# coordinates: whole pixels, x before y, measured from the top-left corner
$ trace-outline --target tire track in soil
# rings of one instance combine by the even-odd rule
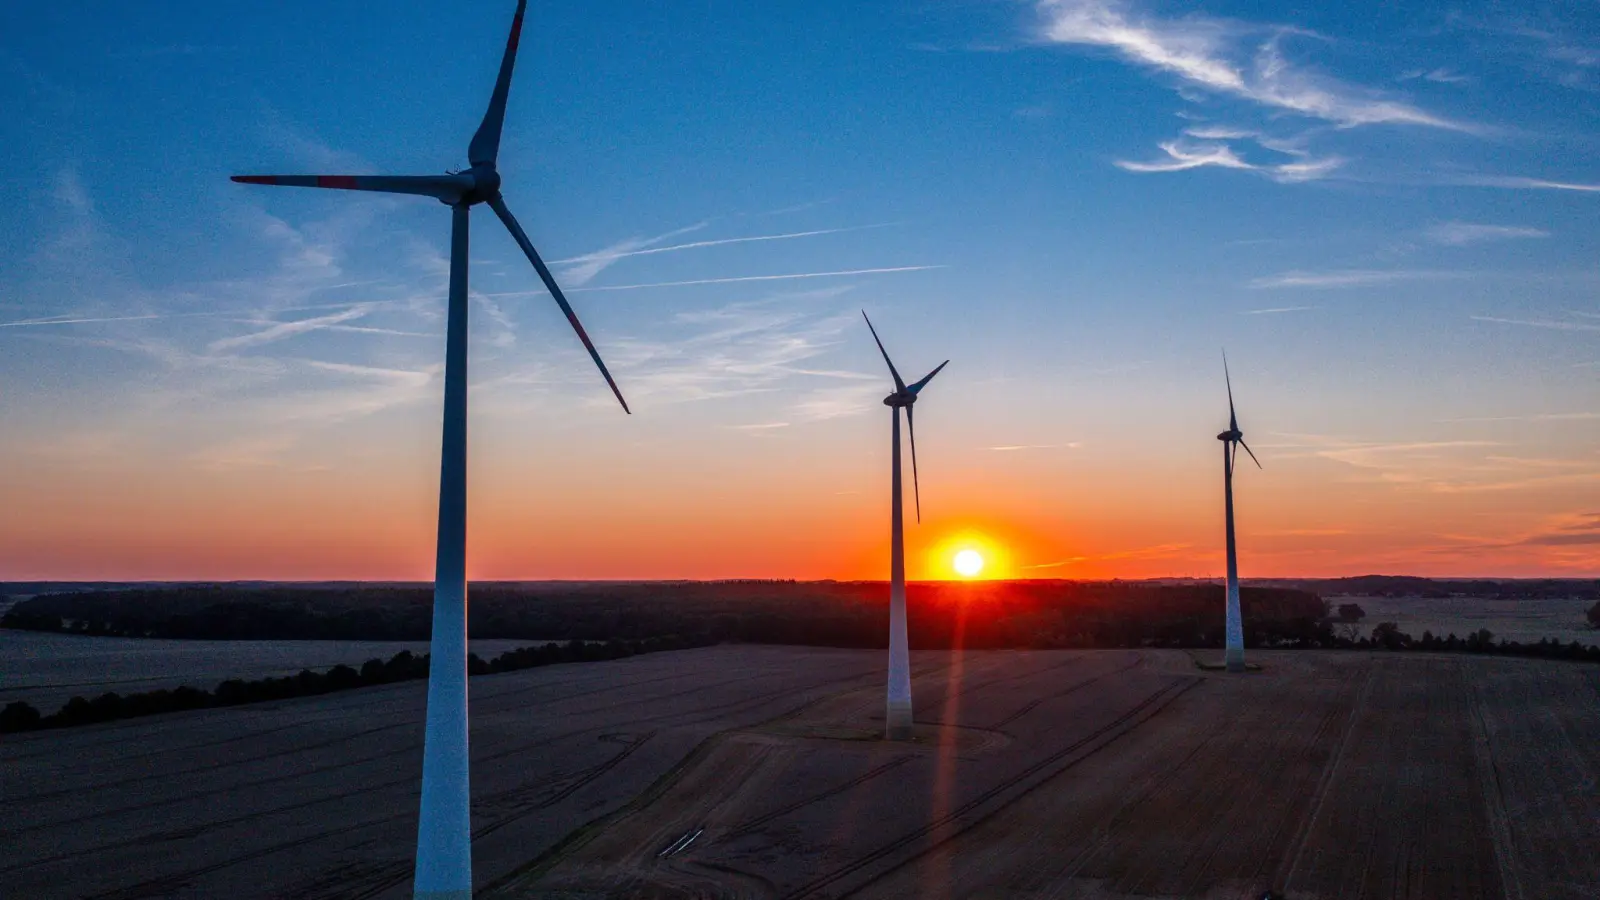
[[[1010,715],[986,727],[992,730],[1001,730],[1006,726],[1028,714],[1046,702],[1066,696],[1105,679],[1143,665],[1145,661],[1142,656],[1133,662],[1120,668],[1094,676],[1055,693],[1028,702]],[[1040,671],[1040,675],[1045,672],[1062,666],[1054,666]]]
[[[1225,834],[1218,826],[1231,817],[1236,809],[1251,809],[1263,816],[1272,799],[1268,789],[1278,786],[1279,779],[1292,763],[1291,758],[1297,749],[1281,742],[1271,757],[1257,762],[1253,767],[1252,777],[1241,784],[1235,782],[1223,796],[1223,802],[1214,804],[1210,827],[1195,833],[1205,836],[1196,848],[1190,851],[1177,872],[1190,872],[1179,896],[1200,896],[1199,886],[1207,882],[1215,884],[1227,880],[1221,873],[1213,873],[1214,863],[1232,834]],[[1311,715],[1311,706],[1298,704],[1293,719],[1280,729],[1284,732],[1298,732],[1302,723]],[[1140,873],[1133,893],[1139,893],[1152,882],[1153,870]],[[1321,734],[1332,714],[1324,713],[1313,734]],[[1266,854],[1257,852],[1254,857],[1261,859]],[[1219,784],[1227,784],[1223,779],[1216,779]]]
[[[918,757],[921,754],[907,753],[869,770],[853,778],[804,799],[789,804],[745,822],[714,836],[723,839],[741,836],[773,820],[797,811],[818,802],[870,781]]]
[[[773,820],[792,813],[866,783],[916,758],[920,754],[905,754],[838,785],[748,821],[713,837],[725,839],[741,836]],[[1000,722],[979,730],[999,730],[1000,726],[1012,722],[1046,702],[1072,693],[1099,681],[1145,664],[1145,658],[1141,655],[1128,665],[1096,675],[1049,696],[1032,701]],[[1064,662],[1025,672],[991,680],[959,692],[963,697],[995,685],[1032,677],[1070,666],[1081,665],[1084,661],[1080,656]],[[682,865],[704,865],[717,871],[746,878],[760,878],[752,873],[742,872],[731,867],[686,861]],[[766,881],[772,893],[776,893],[776,885]],[[928,725],[943,726],[938,722],[921,722]],[[928,670],[920,674],[929,674],[936,666]]]
[[[235,865],[360,829],[389,823],[405,818],[410,814],[394,814],[332,829],[261,848],[204,866],[166,875],[137,884],[90,896],[85,900],[131,900],[166,896],[193,883],[195,879]],[[641,746],[654,732],[633,742],[619,754],[588,770],[571,785],[552,797],[534,806],[475,830],[471,836],[475,839],[533,811],[559,802],[609,771]],[[412,863],[401,864],[409,871],[398,879],[391,880],[365,895],[350,896],[370,896],[372,892],[380,892],[399,883],[409,874]]]
[[[956,824],[955,829],[946,829],[943,837],[843,893],[841,897],[850,896],[951,840],[1001,811],[999,807],[977,816],[964,824],[957,824],[957,820],[973,812],[996,797],[1044,771],[1109,734],[1110,738],[1088,753],[1049,772],[1017,796],[1023,796],[1085,759],[1167,708],[1174,700],[1205,680],[1189,675],[1184,679],[1167,684],[1110,722],[1064,748],[1027,767],[1021,772],[986,790],[951,812],[833,871],[804,884],[785,895],[785,900],[795,900],[813,894],[949,825]],[[1150,715],[1140,718],[1149,709]]]
[[[384,732],[420,727],[420,722],[407,721],[377,727],[332,738],[318,743],[293,747],[242,758],[221,761],[175,772],[159,772],[91,785],[83,785],[21,797],[17,800],[37,801],[63,795],[125,787],[156,779],[179,779],[203,772],[258,762],[276,760],[302,752],[324,749]],[[615,690],[626,690],[642,685],[688,677],[695,673],[677,673],[621,685],[613,685],[561,696],[563,701]],[[625,707],[657,702],[661,697],[646,697],[583,710],[584,716]],[[481,706],[508,697],[521,695],[551,685],[534,685],[499,693],[476,701]],[[340,715],[331,715],[309,722],[301,722],[272,729],[262,734],[340,719]],[[257,738],[259,734],[247,734],[217,742],[224,743]],[[153,755],[175,755],[186,751],[175,750],[149,754],[140,754],[137,758]],[[488,709],[478,715],[492,715],[503,710]],[[483,761],[497,759],[507,754],[485,757]],[[121,764],[132,758],[120,758],[116,761]],[[133,727],[138,721],[133,719],[127,727]],[[338,768],[348,764],[337,764],[329,768]],[[408,748],[414,751],[419,745]]]
[[[178,771],[157,773],[29,795],[17,800],[41,800],[63,795],[131,785],[158,778],[180,778],[210,770],[277,758],[292,753],[324,748],[386,731],[415,727],[417,723],[407,721],[380,726],[313,744],[242,758],[227,760]],[[347,717],[333,712],[315,719],[304,720],[257,732],[251,732],[215,741],[116,758],[115,762],[120,765],[152,756],[177,757],[196,749],[249,740],[290,729],[312,727]],[[686,677],[694,673],[677,673],[627,684],[609,686],[562,696],[562,701],[614,690],[627,690],[643,685]],[[477,699],[477,704],[488,704],[507,697],[515,696],[551,685],[532,685]],[[115,724],[107,723],[106,731],[120,731],[151,725],[153,717],[138,717]],[[24,756],[11,757],[4,762],[21,761],[39,756],[59,756],[58,748]],[[280,706],[269,709],[252,710],[254,719],[284,712]],[[114,738],[88,747],[73,747],[74,752],[119,743],[124,738]],[[316,699],[327,695],[317,697],[295,698],[269,702],[277,704]],[[605,711],[614,707],[589,708],[585,713]],[[229,707],[218,707],[194,712],[216,712]],[[656,697],[641,701],[626,701],[623,705],[653,701]],[[381,685],[386,689],[395,685]]]
[[[1496,862],[1506,900],[1524,900],[1525,896],[1517,866],[1514,846],[1499,769],[1494,759],[1489,727],[1479,686],[1470,678],[1463,662],[1458,660],[1455,665],[1465,686],[1471,708],[1470,720],[1474,731],[1473,746],[1475,766],[1481,784]]]
[[[1120,819],[1170,784],[1178,780],[1189,764],[1209,747],[1210,735],[1220,732],[1228,723],[1217,719],[1209,730],[1180,761],[1157,776],[1149,778],[1140,790],[1123,800],[1102,823],[1090,833],[1098,833],[1100,837],[1079,851],[1055,877],[1046,876],[1039,884],[1050,889],[1043,900],[1053,900],[1069,887],[1073,878],[1106,846],[1111,842],[1115,827]]]
[[[1320,817],[1331,786],[1337,781],[1351,738],[1362,711],[1368,704],[1375,679],[1375,669],[1369,657],[1363,669],[1364,678],[1333,754],[1326,766],[1313,795],[1313,800],[1306,816],[1297,828],[1285,868],[1273,879],[1285,894],[1289,893],[1310,837]]]
[[[1342,756],[1343,747],[1348,742],[1348,727],[1358,709],[1362,693],[1370,679],[1370,671],[1366,669],[1346,671],[1328,710],[1305,745],[1308,752],[1321,745],[1325,736],[1342,713],[1346,719],[1346,729],[1340,730],[1340,739],[1324,763],[1310,802],[1296,824],[1296,832],[1277,854],[1263,853],[1258,855],[1256,866],[1249,873],[1250,880],[1272,885],[1272,890],[1285,894],[1286,888],[1279,888],[1278,874],[1298,852],[1296,842],[1309,832],[1310,809],[1323,795],[1330,783],[1330,771]],[[1296,795],[1288,791],[1280,791],[1279,801],[1285,816],[1295,803]],[[1268,862],[1273,859],[1277,861],[1276,870],[1269,876],[1266,871]],[[1362,679],[1362,688],[1352,688],[1357,679]],[[1344,698],[1353,694],[1349,706],[1343,704]]]
[[[379,791],[416,782],[416,776],[406,776],[340,794],[330,795],[167,832],[134,838],[2,868],[0,874],[7,874],[113,850],[134,848],[192,836],[217,828],[248,823],[253,820],[331,802],[343,801]],[[160,886],[172,884],[181,887],[196,878],[244,862],[359,829],[386,824],[409,817],[410,812],[393,814],[345,825],[309,836],[250,851],[227,859],[118,890],[136,891],[150,889],[155,893],[142,893],[93,895],[92,900],[130,900],[137,897],[163,897],[174,890]],[[711,716],[674,724],[680,727],[701,723],[721,716],[734,707],[765,704],[776,698],[794,694],[792,686],[757,696],[680,713],[666,713],[635,721],[646,722],[679,715],[698,716],[710,712]],[[489,758],[499,758],[560,740],[580,737],[589,732],[606,730],[606,725],[553,737],[499,753]],[[588,771],[592,773],[560,796],[562,800],[620,763],[622,758],[614,758]],[[548,806],[548,803],[534,806],[491,824],[491,831]],[[857,679],[877,669],[831,679],[818,686]],[[624,758],[638,748],[636,743],[621,754]],[[380,892],[399,882],[393,881],[381,887]],[[480,764],[488,758],[475,761]]]
[[[152,716],[144,716],[80,727],[96,730],[97,735],[108,735],[107,740],[76,744],[72,749],[77,752],[115,746],[127,740],[119,733],[158,724],[167,716],[196,715],[238,709],[229,725],[283,713],[282,705],[323,698],[335,693],[342,697],[351,695],[352,691],[338,691],[326,694],[266,701],[256,704],[241,704],[230,707],[213,707]],[[561,683],[542,682],[487,694],[476,699],[474,703],[483,704],[544,689],[558,691],[558,699],[564,701],[614,690],[630,690],[641,686],[693,676],[694,672],[677,671],[663,675],[621,683],[606,681],[603,674],[597,673],[585,680],[585,685],[605,681],[600,688],[569,693],[560,693]],[[338,711],[268,729],[250,732],[218,740],[119,757],[115,761],[122,763],[154,756],[178,755],[197,749],[259,738],[264,735],[338,721],[349,716]],[[409,679],[402,681],[364,687],[355,690],[386,690],[395,694],[427,679]],[[0,761],[6,763],[59,755],[59,748],[51,748],[32,753],[5,756]],[[592,665],[585,663],[558,663],[534,668]],[[93,789],[116,786],[125,782],[117,781],[89,787]],[[160,777],[178,777],[196,770],[185,770]],[[526,670],[517,672],[493,673],[485,677],[514,675]],[[584,712],[603,711],[613,707],[598,707]],[[389,697],[385,701],[404,702],[401,697]],[[233,760],[233,764],[267,757],[256,757],[243,760]],[[48,736],[52,729],[30,733]],[[782,670],[781,663],[772,663],[771,668]],[[381,730],[407,726],[401,725],[384,726]],[[479,689],[487,690],[497,686],[491,684]]]
[[[220,820],[165,833],[127,839],[109,844],[103,844],[93,849],[77,850],[18,865],[3,866],[0,870],[0,874],[11,873],[53,863],[64,862],[76,857],[114,850],[162,841],[166,839],[183,838],[210,828],[218,828],[229,825],[240,825],[256,818],[260,818],[306,808],[327,802],[345,801],[361,794],[367,794],[417,782],[413,774],[405,777],[395,778],[341,794],[330,794],[283,806],[274,807]],[[635,719],[635,723],[656,721],[674,716],[698,716],[705,713],[713,713],[711,717],[717,717],[738,706],[761,705],[779,697],[786,697],[794,692],[789,686],[751,698],[745,698],[720,705],[706,706],[681,713],[663,713],[658,716],[647,716],[642,719]],[[600,732],[610,729],[610,725],[597,725],[588,728],[549,737],[492,754],[480,757],[474,762],[478,765],[508,756],[528,751],[560,741],[580,738],[590,732]],[[133,812],[148,807],[162,806],[171,801],[153,801],[140,807],[134,807]],[[336,768],[335,764],[312,772],[302,772],[298,775],[316,775]],[[692,719],[677,725],[688,725],[701,724],[707,719]],[[861,677],[860,673],[834,681],[849,681],[855,677]],[[287,751],[282,754],[274,754],[274,756],[282,756],[295,751]],[[261,759],[272,759],[271,755]]]

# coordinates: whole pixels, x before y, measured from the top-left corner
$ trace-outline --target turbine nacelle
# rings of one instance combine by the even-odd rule
[[[1242,442],[1243,438],[1242,432],[1235,430],[1224,431],[1216,436],[1219,441],[1230,442]]]

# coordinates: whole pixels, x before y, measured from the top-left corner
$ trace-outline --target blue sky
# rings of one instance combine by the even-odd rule
[[[1222,425],[1219,349],[1229,348],[1246,431],[1269,467],[1252,487],[1266,518],[1257,560],[1277,572],[1353,569],[1600,572],[1600,269],[1600,11],[1590,2],[1394,8],[1376,4],[1065,2],[531,3],[500,157],[507,201],[556,270],[638,415],[624,421],[536,279],[491,215],[473,219],[474,472],[580,521],[595,505],[642,522],[678,521],[696,537],[648,573],[731,574],[854,571],[856,557],[826,542],[730,567],[697,550],[730,528],[781,529],[786,516],[881,518],[883,376],[857,310],[867,307],[905,371],[955,359],[922,408],[924,477],[950,519],[1011,523],[1031,535],[1018,566],[1138,559],[1178,575],[1216,567],[1214,434]],[[448,217],[433,201],[236,186],[230,173],[428,173],[459,167],[486,100],[512,3],[321,3],[7,4],[0,12],[0,184],[11,201],[0,215],[0,447],[11,484],[0,576],[69,575],[103,556],[182,576],[184,529],[142,543],[126,536],[154,502],[195,528],[247,515],[264,493],[400,514],[431,502]],[[530,557],[525,575],[585,575],[559,555]],[[295,508],[275,512],[290,554]],[[85,519],[121,524],[82,541]]]

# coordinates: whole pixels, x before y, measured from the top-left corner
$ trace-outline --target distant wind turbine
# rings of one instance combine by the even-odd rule
[[[905,582],[900,439],[900,409],[905,410],[910,437],[917,519],[920,523],[920,490],[918,485],[913,410],[919,393],[948,363],[947,359],[922,379],[908,386],[901,379],[864,310],[863,314],[893,378],[895,391],[882,401],[892,409],[891,557],[890,632],[886,716],[886,737],[891,740],[909,740],[912,736],[912,701],[909,672]]]
[[[1245,442],[1237,421],[1231,389],[1231,379],[1224,354],[1225,382],[1227,386],[1230,415],[1229,430],[1217,435],[1217,440],[1224,442],[1225,484],[1226,578],[1225,661],[1227,672],[1245,672],[1243,637],[1236,550],[1233,491],[1233,475],[1237,447],[1243,447],[1260,469],[1261,465]]]
[[[558,284],[502,198],[496,163],[526,0],[519,0],[488,109],[468,148],[469,169],[449,174],[412,176],[321,175],[309,176],[257,175],[232,177],[234,182],[421,195],[437,199],[452,209],[451,256],[448,299],[443,432],[434,601],[421,801],[413,895],[420,900],[468,900],[472,892],[468,725],[466,579],[465,575],[468,291],[468,228],[470,207],[485,202],[511,233],[554,298],[626,412],[627,404]]]

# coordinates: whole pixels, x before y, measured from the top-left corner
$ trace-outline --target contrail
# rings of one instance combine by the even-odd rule
[[[783,280],[918,271],[945,268],[944,264],[892,267],[776,275],[750,276],[653,283],[576,288],[569,292],[581,292],[616,291],[651,288]]]
[[[134,321],[197,317],[238,317],[251,314],[247,311],[233,310],[212,310],[207,311],[184,313],[159,313],[122,316],[90,317],[47,317],[0,323],[0,328],[13,327]],[[287,312],[326,309],[344,309],[355,305],[348,302],[340,303],[285,307],[276,312]],[[369,304],[376,308],[388,304]],[[352,282],[349,284],[361,284],[365,282]],[[344,285],[335,285],[329,287],[339,287]]]
[[[661,247],[655,247],[611,253],[603,251],[565,259],[554,260],[551,264],[569,264],[595,261],[601,259],[613,259],[741,243],[780,240],[849,232],[875,228],[889,227],[890,222],[868,225],[754,236],[699,241]]]

